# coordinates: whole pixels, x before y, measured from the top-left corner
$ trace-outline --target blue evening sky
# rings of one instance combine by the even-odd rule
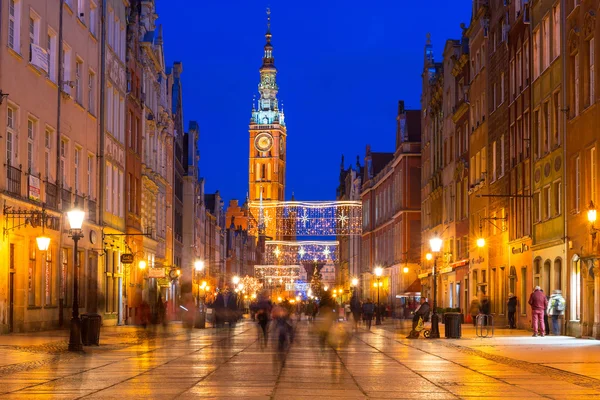
[[[419,108],[424,45],[427,32],[431,32],[436,60],[440,59],[446,38],[461,38],[460,22],[468,23],[471,15],[471,0],[439,0],[419,1],[397,0],[362,1],[352,0],[255,1],[245,0],[216,1],[202,0],[157,0],[158,22],[164,27],[164,43],[167,62],[183,61],[184,116],[186,121],[197,120],[200,126],[200,173],[206,180],[206,193],[220,191],[226,201],[233,198],[243,199],[248,189],[248,126],[253,95],[257,93],[266,26],[265,8],[270,5],[272,13],[272,28],[275,64],[278,69],[279,101],[284,104],[288,134],[286,198],[290,198],[293,191],[297,200],[326,200],[335,198],[341,154],[346,154],[346,164],[355,163],[358,154],[363,162],[366,143],[370,144],[373,151],[394,151],[397,100],[404,99],[407,108]]]

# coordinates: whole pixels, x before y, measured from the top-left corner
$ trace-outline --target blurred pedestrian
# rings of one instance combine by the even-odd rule
[[[361,315],[362,306],[357,292],[356,289],[353,293],[350,303],[350,305],[351,311],[353,315],[354,325],[354,330],[358,330],[359,319]]]
[[[479,314],[480,308],[480,304],[479,300],[476,296],[471,302],[469,311],[472,318],[473,326],[476,326],[477,320],[477,315]]]
[[[349,321],[349,317],[351,312],[351,307],[349,303],[346,303],[344,306],[345,320],[348,321]]]
[[[547,306],[546,306],[543,311],[544,311],[543,316],[545,332],[547,334],[551,333],[550,332],[549,326],[548,311]],[[549,300],[549,296],[544,293],[543,289],[540,289],[540,292],[542,292],[546,298],[547,302]]]
[[[560,316],[564,314],[566,306],[566,301],[562,295],[560,290],[554,290],[552,294],[548,303],[547,312],[552,318],[552,335],[560,335],[561,331],[559,321]]]
[[[543,338],[545,335],[545,330],[543,318],[548,305],[548,301],[546,297],[541,290],[539,286],[536,286],[533,292],[530,296],[528,303],[531,306],[532,312],[533,338],[534,337],[538,336],[538,332]]]
[[[365,321],[367,327],[370,331],[372,322],[374,311],[375,313],[375,306],[371,301],[370,299],[366,299],[368,300],[363,304],[362,309],[363,317]]]
[[[483,326],[485,326],[489,325],[490,321],[491,309],[491,303],[488,296],[483,295],[481,300],[480,303],[480,314],[483,315]]]
[[[509,327],[510,329],[514,329],[516,328],[516,324],[515,317],[517,305],[517,298],[513,293],[509,293],[508,298],[507,305],[508,317]]]

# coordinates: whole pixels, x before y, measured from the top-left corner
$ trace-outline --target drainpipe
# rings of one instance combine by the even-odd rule
[[[563,131],[562,136],[563,149],[562,184],[563,188],[562,199],[564,226],[564,234],[563,238],[564,244],[564,261],[561,267],[561,274],[565,271],[565,280],[561,279],[562,282],[569,282],[570,280],[566,273],[569,269],[568,250],[568,237],[567,233],[568,225],[568,219],[565,202],[567,198],[568,188],[568,183],[566,171],[567,161],[567,144],[566,137],[568,113],[564,112],[562,116],[562,127]],[[566,0],[560,0],[561,14],[561,74],[562,85],[561,92],[562,96],[561,100],[564,110],[568,100],[567,93],[567,73],[566,69],[568,64],[568,58],[566,40]],[[560,288],[563,292],[565,297],[568,298],[568,285],[563,283],[564,288]],[[565,309],[565,321],[570,319],[570,309]],[[565,323],[565,333],[567,327]]]
[[[59,5],[59,27],[57,53],[58,51],[58,71],[57,82],[58,86],[57,95],[57,109],[56,132],[56,177],[57,196],[61,196],[59,189],[62,177],[59,177],[60,169],[60,157],[59,155],[61,139],[61,111],[63,80],[64,69],[63,64],[64,60],[63,45],[63,16],[64,0],[60,0]],[[59,326],[63,327],[63,292],[59,290]],[[58,246],[59,252],[62,247],[63,241],[63,229],[64,219],[61,214],[60,222],[59,247]],[[62,275],[61,273],[59,279],[60,283],[59,288],[63,287],[67,283],[62,281]]]
[[[99,136],[97,156],[98,174],[99,178],[98,195],[98,225],[102,227],[104,224],[103,212],[104,208],[105,178],[104,157],[105,139],[105,120],[106,106],[105,102],[106,88],[106,30],[107,8],[107,1],[103,0],[102,3],[100,52],[100,107],[99,118],[100,122],[99,127]]]

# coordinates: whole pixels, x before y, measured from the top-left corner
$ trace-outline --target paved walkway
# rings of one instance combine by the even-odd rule
[[[66,353],[67,331],[0,336],[0,397],[70,399],[86,398],[123,399],[218,398],[295,399],[327,398],[334,399],[394,398],[403,399],[489,399],[502,398],[525,399],[581,399],[600,398],[600,342],[561,337],[532,338],[527,331],[497,331],[494,338],[478,339],[470,335],[468,326],[463,339],[417,340],[405,339],[408,329],[408,321],[396,327],[390,322],[369,331],[361,329],[344,344],[340,342],[321,345],[311,325],[303,321],[297,325],[296,339],[285,354],[278,353],[270,344],[263,348],[258,341],[255,325],[250,322],[241,323],[233,330],[224,329],[186,330],[177,325],[146,330],[134,327],[103,328],[101,347],[85,347],[85,354]]]

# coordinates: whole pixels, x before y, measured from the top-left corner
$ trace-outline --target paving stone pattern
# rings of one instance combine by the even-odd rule
[[[273,338],[264,346],[258,339],[258,332],[253,322],[247,321],[232,329],[187,330],[175,325],[144,330],[132,327],[104,329],[100,347],[85,347],[85,353],[67,353],[65,336],[61,332],[46,341],[42,334],[32,335],[29,347],[27,334],[0,339],[0,398],[55,399],[193,399],[221,398],[278,399],[487,399],[600,399],[600,347],[597,342],[567,338],[549,338],[544,342],[523,331],[480,341],[469,335],[459,340],[407,340],[408,324],[375,326],[370,332],[362,329],[352,335],[348,341],[321,342],[312,325],[305,321],[298,322],[294,342],[283,351],[279,351]]]

